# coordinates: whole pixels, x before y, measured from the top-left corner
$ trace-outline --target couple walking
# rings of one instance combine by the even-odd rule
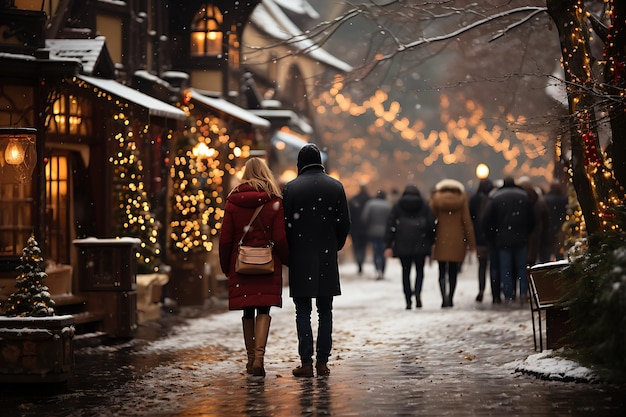
[[[262,159],[250,158],[245,165],[241,183],[228,194],[219,241],[219,254],[221,268],[228,278],[229,310],[243,310],[242,325],[247,357],[246,373],[265,377],[264,358],[271,320],[270,307],[282,307],[282,265],[289,265],[289,287],[296,311],[296,326],[301,364],[291,372],[297,377],[314,377],[313,354],[316,356],[315,370],[318,376],[327,376],[330,372],[327,364],[332,346],[332,311],[333,297],[341,294],[338,264],[338,251],[343,248],[350,228],[350,220],[345,192],[341,183],[325,173],[319,149],[314,144],[307,144],[300,150],[297,163],[298,177],[285,185],[282,194],[271,171]],[[235,272],[235,263],[240,242],[245,233],[246,246],[264,246],[273,243],[274,273],[270,275],[241,275]],[[315,298],[319,321],[315,353],[311,319],[313,298]],[[254,212],[260,205],[264,205],[254,222],[248,227]]]
[[[387,222],[386,244],[385,257],[398,257],[401,261],[403,285],[407,309],[412,309],[412,296],[415,296],[415,307],[421,308],[422,304],[420,296],[423,282],[425,258],[431,255],[439,264],[439,282],[442,298],[442,308],[452,307],[459,268],[465,257],[467,249],[473,252],[475,248],[474,233],[463,184],[456,180],[444,179],[437,183],[429,201],[425,201],[417,187],[409,184],[389,215]],[[414,291],[411,287],[410,278],[412,265],[415,265],[416,275]]]

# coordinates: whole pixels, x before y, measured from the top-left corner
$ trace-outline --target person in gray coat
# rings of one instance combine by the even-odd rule
[[[298,352],[302,363],[291,372],[297,377],[313,377],[313,336],[311,322],[312,298],[315,298],[318,315],[318,329],[316,345],[316,363],[315,368],[318,376],[327,376],[330,372],[327,364],[332,346],[332,309],[333,297],[341,294],[338,260],[338,251],[342,249],[346,241],[350,228],[350,218],[345,190],[341,182],[327,175],[321,162],[320,150],[313,144],[307,144],[299,152],[297,164],[298,176],[286,184],[283,191],[286,233],[290,252],[289,288],[296,310],[296,327],[298,338]]]
[[[387,219],[391,211],[392,205],[386,198],[386,193],[382,190],[378,190],[376,197],[368,201],[364,207],[361,220],[366,232],[366,234],[372,245],[374,263],[376,271],[376,279],[380,280],[384,279],[384,273],[386,268],[385,247],[385,235],[387,223]]]

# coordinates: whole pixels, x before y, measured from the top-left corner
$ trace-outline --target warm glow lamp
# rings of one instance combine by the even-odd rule
[[[24,160],[25,154],[25,150],[21,143],[19,139],[15,137],[10,137],[4,153],[4,157],[6,162],[11,165],[17,165],[21,164]]]
[[[36,162],[36,152],[35,143],[37,130],[33,128],[0,128],[0,174],[3,183],[22,183],[30,181]]]
[[[490,172],[489,168],[486,164],[482,163],[477,165],[476,170],[476,177],[481,180],[484,179],[488,178]]]

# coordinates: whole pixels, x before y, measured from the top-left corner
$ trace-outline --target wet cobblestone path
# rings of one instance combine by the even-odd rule
[[[391,260],[385,280],[375,281],[368,270],[358,277],[350,265],[343,266],[343,295],[335,299],[333,355],[329,363],[332,374],[326,378],[296,379],[290,373],[298,363],[293,306],[285,288],[284,309],[272,309],[272,325],[266,355],[266,379],[260,380],[246,376],[240,312],[215,311],[193,318],[170,317],[166,319],[168,335],[156,337],[150,333],[163,331],[154,323],[141,331],[144,336],[120,345],[79,349],[76,358],[76,375],[64,386],[53,389],[41,387],[26,390],[7,386],[1,388],[0,415],[4,417],[117,416],[212,416],[621,416],[626,415],[626,392],[622,386],[544,380],[515,371],[516,364],[534,353],[530,309],[518,305],[493,307],[489,302],[478,303],[474,301],[477,284],[475,265],[466,265],[460,276],[453,309],[442,309],[435,265],[427,266],[421,309],[405,310],[398,264]]]

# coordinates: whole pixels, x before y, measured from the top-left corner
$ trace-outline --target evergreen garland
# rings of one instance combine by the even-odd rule
[[[21,263],[17,268],[20,273],[16,280],[16,291],[10,295],[7,301],[6,315],[13,317],[40,317],[53,316],[55,303],[50,297],[47,286],[43,285],[43,280],[48,277],[43,268],[43,258],[42,253],[33,235],[27,240],[27,245],[23,250],[21,258]]]

